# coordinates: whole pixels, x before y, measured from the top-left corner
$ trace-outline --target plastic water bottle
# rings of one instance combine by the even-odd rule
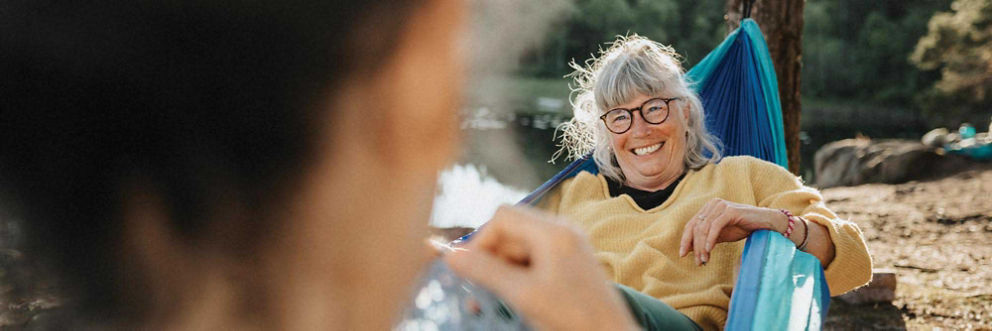
[[[509,311],[492,293],[457,276],[440,259],[431,264],[429,269],[416,288],[412,301],[408,306],[400,321],[393,329],[399,331],[415,330],[430,331],[463,330],[529,330],[520,316]]]

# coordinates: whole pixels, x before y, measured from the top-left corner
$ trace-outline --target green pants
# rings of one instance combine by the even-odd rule
[[[649,296],[623,285],[618,284],[614,284],[626,302],[634,318],[644,330],[689,330],[700,331],[703,329],[689,318],[668,305],[655,298]],[[506,306],[501,302],[498,308],[499,313],[503,318],[514,319],[514,313]]]
[[[703,330],[697,324],[685,315],[657,299],[649,296],[623,285],[615,284],[626,302],[635,319],[644,330]]]

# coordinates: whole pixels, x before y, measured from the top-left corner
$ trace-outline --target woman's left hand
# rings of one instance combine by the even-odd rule
[[[704,264],[709,261],[711,250],[716,243],[737,241],[745,238],[755,230],[765,229],[778,230],[774,225],[781,223],[779,219],[787,217],[778,210],[737,203],[715,198],[707,203],[685,226],[681,240],[679,253],[681,258],[693,251],[697,265]]]

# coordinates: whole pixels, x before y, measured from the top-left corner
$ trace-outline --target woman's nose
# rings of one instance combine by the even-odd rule
[[[634,136],[641,136],[645,135],[650,131],[649,127],[653,125],[645,121],[641,115],[641,112],[633,112],[632,117],[633,117],[632,126],[630,130]]]

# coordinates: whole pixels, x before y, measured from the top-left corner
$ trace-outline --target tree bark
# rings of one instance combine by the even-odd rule
[[[804,19],[803,21],[804,0],[758,0],[753,3],[750,17],[756,21],[763,31],[776,72],[783,117],[785,138],[788,155],[789,170],[799,176],[800,156],[800,142],[799,138],[801,109],[800,82],[802,46],[801,42]],[[725,18],[731,30],[737,28],[741,19],[742,3],[748,0],[727,0],[727,14]]]

